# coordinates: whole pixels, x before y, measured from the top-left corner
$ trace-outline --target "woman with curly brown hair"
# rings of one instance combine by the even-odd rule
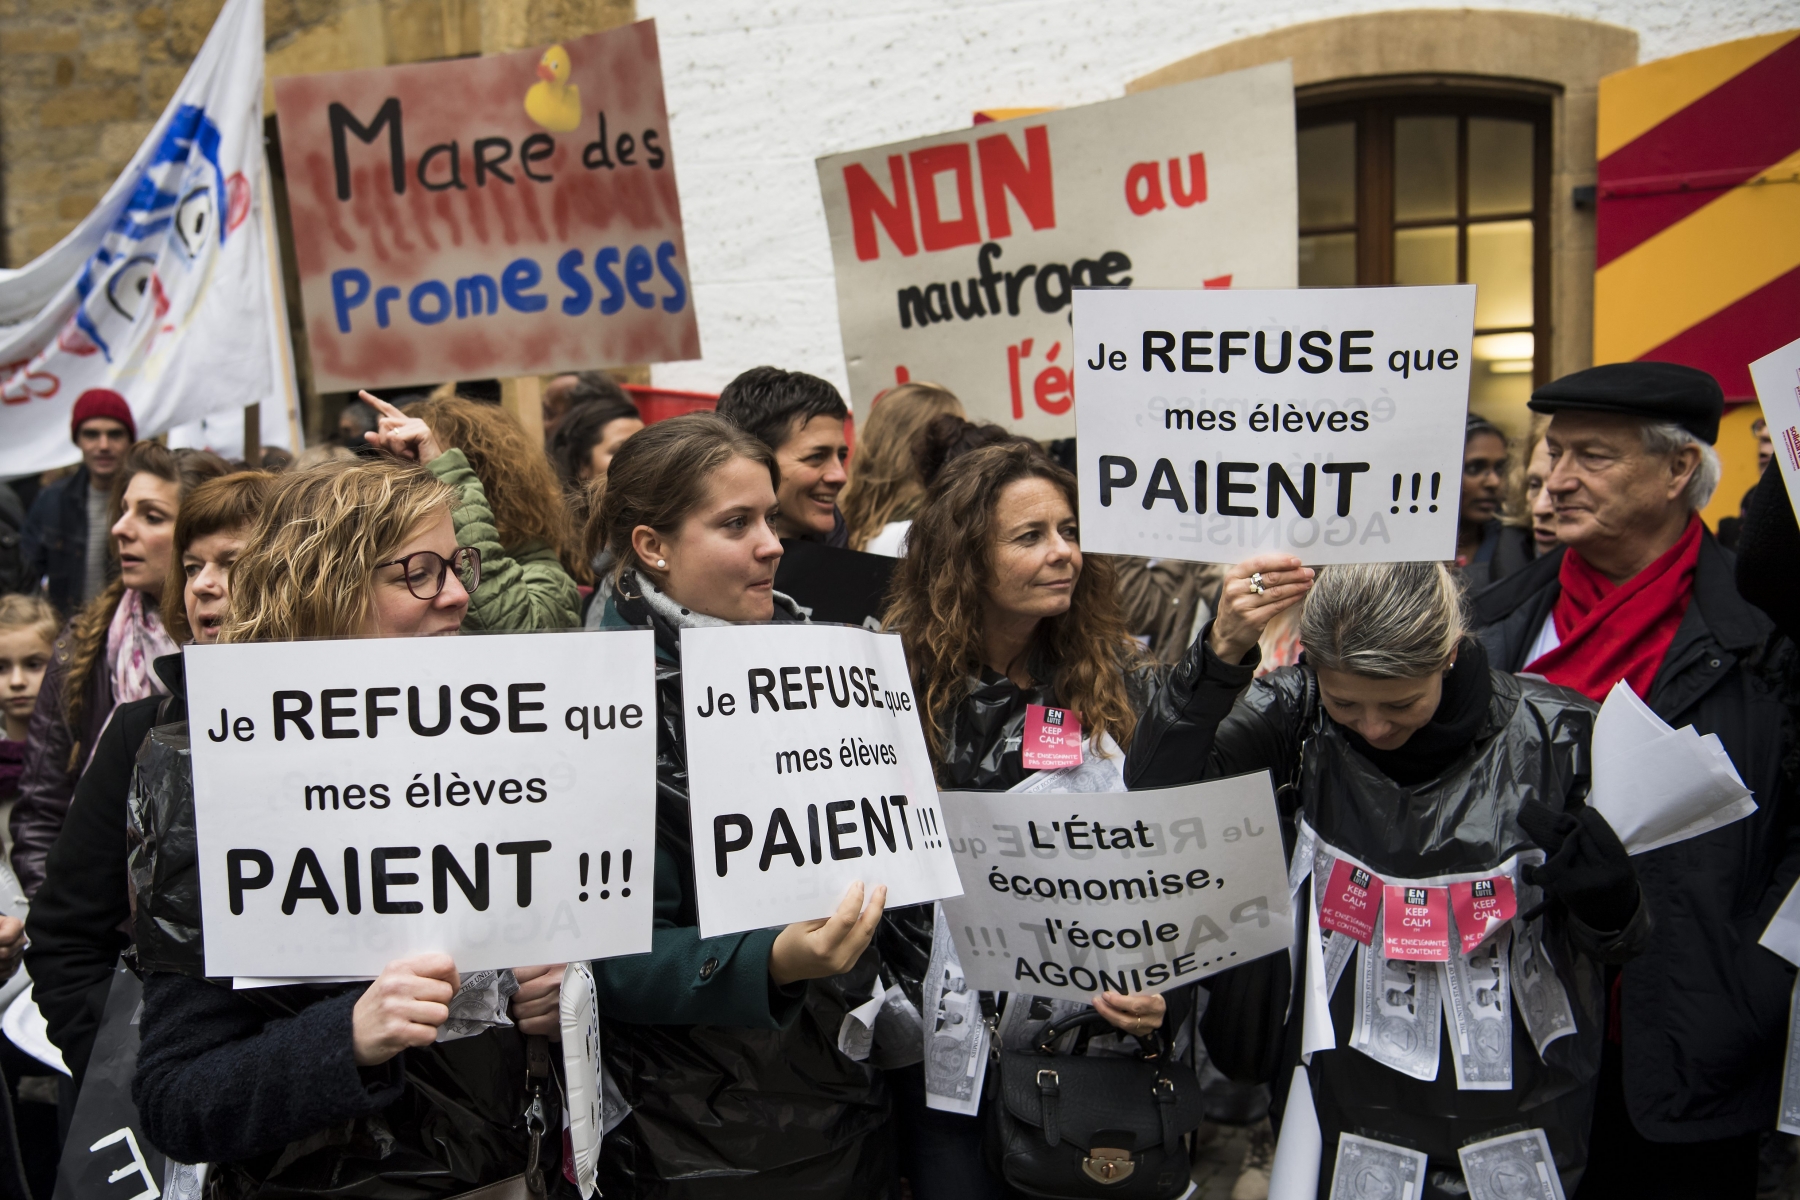
[[[542,449],[532,443],[516,420],[502,409],[453,395],[409,405],[403,412],[364,391],[363,397],[381,413],[380,429],[367,440],[398,457],[417,462],[457,491],[460,502],[453,513],[458,544],[479,550],[483,565],[483,584],[472,597],[463,628],[472,631],[525,631],[572,628],[579,624],[580,596],[571,568],[585,570],[563,553],[573,543],[561,487]]]
[[[1013,440],[960,454],[942,468],[912,526],[884,623],[902,637],[940,787],[959,790],[1010,791],[1031,773],[1022,754],[1030,719],[1060,709],[1065,730],[1077,722],[1089,755],[1111,755],[1117,772],[1156,683],[1156,668],[1143,659],[1122,618],[1112,566],[1104,557],[1084,558],[1079,544],[1077,480],[1029,441]],[[919,1067],[889,1070],[900,1123],[902,1167],[918,1200],[1005,1195],[1005,1186],[981,1161],[979,1120],[927,1108]],[[931,944],[932,907],[924,905],[891,911],[879,937],[883,961],[915,1002]],[[1094,1010],[1126,1034],[1147,1035],[1162,1026],[1170,1003],[1163,995],[1096,994]],[[1182,1006],[1190,988],[1171,995]]]
[[[28,737],[29,747],[18,801],[11,815],[12,865],[29,897],[42,883],[45,857],[60,831],[78,779],[116,706],[166,690],[151,668],[152,660],[177,649],[162,627],[157,609],[169,571],[175,521],[182,499],[198,482],[228,473],[226,462],[205,450],[169,450],[155,442],[141,441],[131,446],[113,484],[111,537],[121,572],[63,631],[39,694]]]

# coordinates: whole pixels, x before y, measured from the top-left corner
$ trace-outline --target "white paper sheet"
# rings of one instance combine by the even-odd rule
[[[1610,693],[1597,720],[1593,740],[1594,781],[1589,803],[1605,816],[1631,855],[1648,852],[1710,831],[1754,813],[1755,802],[1715,734],[1699,735],[1690,725],[1673,730],[1621,680]]]
[[[1796,883],[1783,901],[1759,940],[1759,944],[1793,964],[1800,967],[1800,883]]]
[[[1268,1196],[1270,1200],[1316,1200],[1322,1153],[1322,1136],[1315,1112],[1310,1085],[1305,1068],[1296,1066],[1272,1165]]]

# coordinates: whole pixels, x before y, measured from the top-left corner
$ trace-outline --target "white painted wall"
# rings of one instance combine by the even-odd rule
[[[661,386],[714,391],[746,367],[765,363],[812,372],[845,386],[829,244],[813,162],[818,156],[966,127],[978,108],[1076,105],[1122,96],[1127,81],[1216,45],[1290,25],[1335,16],[1403,7],[1463,7],[1431,2],[1260,0],[796,0],[637,0],[640,17],[656,17],[704,359],[655,367],[652,378]],[[1800,0],[1568,0],[1482,5],[1593,19],[1636,29],[1642,62],[1800,24]]]

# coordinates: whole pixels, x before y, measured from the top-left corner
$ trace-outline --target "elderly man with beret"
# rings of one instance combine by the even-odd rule
[[[1703,371],[1668,363],[1636,362],[1593,367],[1536,390],[1529,407],[1552,416],[1546,440],[1553,465],[1545,486],[1553,500],[1561,548],[1478,594],[1474,602],[1483,639],[1495,666],[1541,675],[1601,702],[1622,679],[1667,723],[1718,735],[1759,806],[1751,817],[1633,859],[1655,928],[1648,950],[1621,968],[1609,969],[1609,1009],[1588,1171],[1578,1196],[1751,1197],[1755,1191],[1759,1131],[1773,1127],[1777,1112],[1792,969],[1756,941],[1800,870],[1800,828],[1783,803],[1781,710],[1748,665],[1772,629],[1767,618],[1737,594],[1732,556],[1717,544],[1698,517],[1720,478],[1715,442],[1724,401],[1718,383]]]

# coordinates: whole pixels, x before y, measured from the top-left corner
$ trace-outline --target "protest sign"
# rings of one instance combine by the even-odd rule
[[[124,964],[116,965],[59,1162],[53,1200],[84,1200],[88,1197],[155,1198],[182,1168],[149,1142],[131,1092],[139,1048],[138,1020],[142,1010],[142,983]]]
[[[944,793],[945,828],[964,887],[964,897],[943,904],[970,987],[1088,1000],[1098,990],[1161,992],[1267,954],[1286,951],[1294,937],[1287,868],[1270,779],[1266,772],[1173,788],[1105,794]]]
[[[652,635],[646,631],[188,647],[186,660],[206,971],[210,977],[374,976],[391,959],[423,951],[449,952],[462,972],[646,952],[651,948],[655,789],[655,697]]]
[[[314,382],[323,390],[430,382],[449,377],[507,376],[698,357],[699,352],[654,21],[645,21],[551,46],[508,54],[279,79],[274,83]]]
[[[838,625],[773,624],[684,629],[681,634],[683,697],[700,934],[709,937],[830,916],[853,881],[887,886],[889,908],[957,895],[959,885],[945,837],[930,763],[899,637]]]
[[[817,167],[831,239],[843,343],[853,402],[863,417],[881,391],[909,378],[935,380],[961,396],[971,416],[1037,439],[1070,436],[1074,353],[1068,324],[1070,298],[1080,288],[1292,287],[1298,271],[1292,67],[1281,62],[1107,101],[819,159]]]
[[[1764,419],[1775,448],[1774,457],[1779,466],[1791,505],[1800,511],[1800,338],[1748,364]]]
[[[1263,291],[1080,292],[1074,303],[1083,549],[1233,564],[1254,553],[1287,551],[1313,564],[1452,559],[1454,555],[1468,389],[1475,288],[1461,286]]]

